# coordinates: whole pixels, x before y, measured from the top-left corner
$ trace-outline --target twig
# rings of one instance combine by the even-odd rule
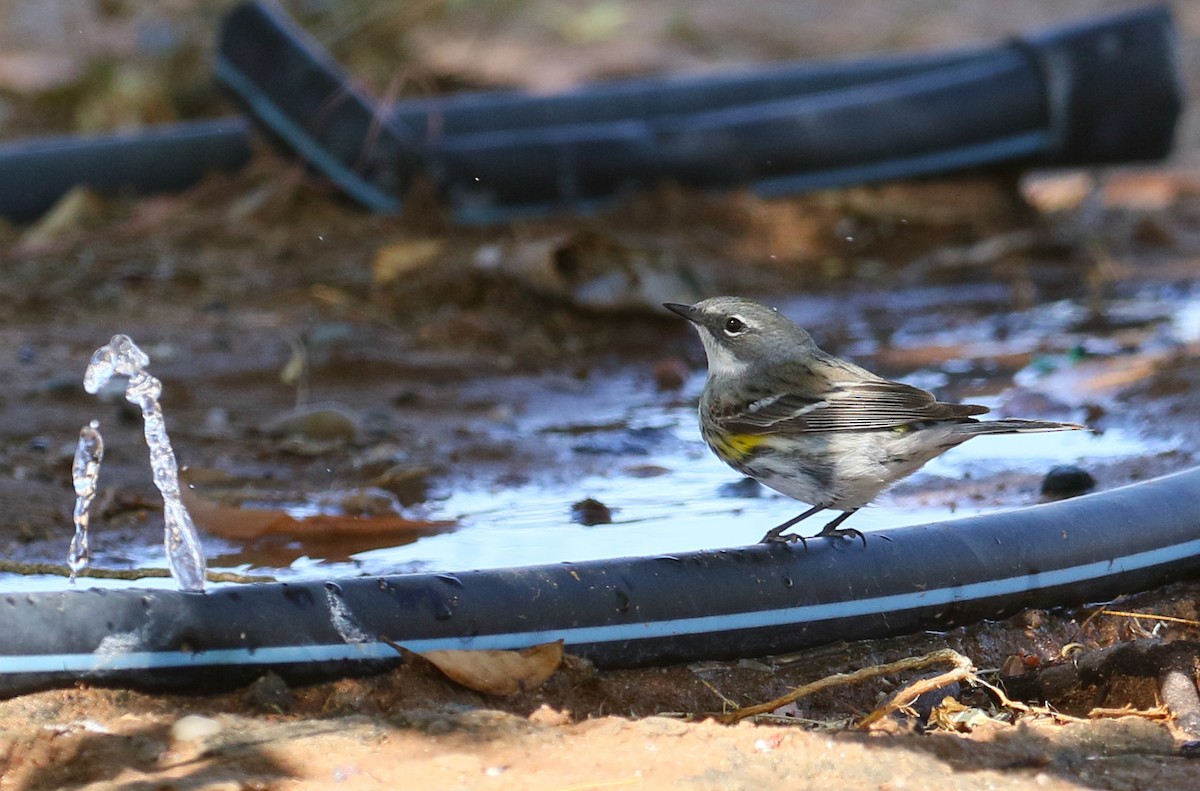
[[[853,718],[849,717],[827,720],[820,720],[787,715],[767,714],[762,714],[756,716],[756,722],[760,724],[772,724],[794,726],[808,726],[813,730],[843,730],[849,728],[853,723]]]
[[[77,573],[76,577],[87,577],[101,579],[117,579],[133,581],[144,578],[165,578],[171,576],[170,570],[161,568],[130,569],[126,570],[88,567]],[[71,570],[65,564],[21,562],[0,559],[0,573],[10,573],[25,576],[41,575],[71,577]],[[208,571],[205,576],[208,582],[260,583],[277,581],[273,577],[262,575],[245,575],[232,572],[218,572]]]
[[[1026,713],[1048,716],[1061,721],[1080,722],[1086,719],[1060,713],[1046,706],[1034,706],[1010,699],[1005,692],[998,687],[973,674],[972,682],[984,687],[993,693],[997,698],[1001,706]]]
[[[1146,619],[1186,625],[1200,627],[1200,621],[1179,617],[1146,613],[1140,613],[1124,611],[1108,610],[1101,610],[1097,614],[1130,618],[1137,619]]]
[[[970,660],[952,649],[942,649],[919,657],[912,657],[881,665],[866,667],[850,673],[835,674],[801,686],[778,698],[764,703],[743,707],[716,717],[717,721],[727,724],[732,724],[747,718],[771,712],[783,706],[815,693],[832,687],[859,683],[880,676],[917,669],[944,662],[951,662],[957,667],[970,668]]]
[[[1166,720],[1172,716],[1170,710],[1164,705],[1159,705],[1151,709],[1136,709],[1127,704],[1126,706],[1119,708],[1093,707],[1088,713],[1089,719],[1112,718],[1131,716],[1154,720]]]
[[[1079,625],[1076,631],[1076,634],[1082,634],[1083,630],[1090,624],[1092,620],[1103,614],[1107,611],[1107,604],[1091,612]]]
[[[884,703],[871,712],[856,725],[857,729],[866,729],[879,720],[895,711],[910,705],[921,695],[953,683],[974,678],[973,668],[969,659],[955,651],[947,649],[952,656],[941,657],[936,661],[951,661],[954,666],[949,670],[936,676],[916,680],[899,692],[893,695]],[[932,653],[926,657],[933,657]]]
[[[739,704],[735,701],[731,699],[723,693],[714,685],[700,676],[695,676],[698,680],[722,701],[725,706],[735,710],[739,708]]]

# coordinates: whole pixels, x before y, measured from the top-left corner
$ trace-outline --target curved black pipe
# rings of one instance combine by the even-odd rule
[[[0,147],[0,215],[16,221],[32,220],[50,208],[64,194],[76,185],[84,185],[109,194],[128,188],[140,193],[180,190],[193,184],[210,171],[238,168],[250,158],[249,122],[237,116],[159,126],[133,132],[100,136],[62,136],[7,143]]]
[[[1023,149],[1012,149],[1010,156],[1033,156],[1047,149],[1047,121],[1036,71],[1025,56],[1009,50],[951,69],[916,74],[841,90],[715,110],[681,117],[497,131],[450,136],[438,141],[430,167],[462,205],[478,202],[512,204],[594,200],[627,189],[669,179],[686,185],[727,187],[800,173],[813,174],[888,162],[925,151],[950,152],[984,141],[1025,141]],[[964,103],[965,94],[987,97],[985,101]]]
[[[643,79],[592,86],[546,98],[508,92],[406,102],[386,112],[354,88],[321,47],[277,8],[256,1],[236,7],[224,21],[215,74],[276,135],[355,198],[378,211],[393,211],[415,175],[428,172],[454,201],[461,220],[490,221],[556,208],[584,208],[628,189],[666,179],[704,187],[748,183],[769,194],[932,173],[1006,161],[1052,165],[1134,161],[1160,158],[1169,153],[1182,100],[1171,20],[1165,6],[1139,10],[1021,38],[999,46],[934,55],[791,64],[717,76]]]
[[[988,56],[988,52],[962,51],[911,55],[887,55],[862,59],[773,64],[723,73],[633,79],[587,85],[559,94],[533,95],[518,91],[500,91],[404,101],[390,109],[390,119],[421,139],[519,129],[604,123],[631,119],[650,120],[825,93],[914,76],[936,70],[962,68]]]
[[[1064,502],[872,534],[865,549],[855,541],[809,541],[809,547],[766,545],[676,555],[464,572],[219,588],[203,594],[153,590],[79,590],[0,596],[0,619],[6,639],[0,649],[0,693],[9,694],[81,680],[155,688],[207,688],[236,686],[271,668],[293,682],[378,671],[399,661],[390,647],[376,641],[383,635],[415,651],[451,648],[518,648],[558,639],[604,668],[772,654],[839,640],[865,639],[1002,617],[1024,608],[1076,604],[1157,586],[1200,573],[1200,467],[1181,473]]]

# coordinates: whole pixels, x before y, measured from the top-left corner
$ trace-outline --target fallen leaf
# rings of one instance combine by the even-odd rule
[[[673,301],[690,304],[702,297],[705,291],[700,273],[689,264],[678,259],[674,252],[661,246],[616,237],[609,234],[589,231],[557,234],[524,240],[503,246],[485,245],[477,250],[473,265],[480,271],[512,279],[531,292],[568,300],[580,308],[601,312],[643,312],[659,314],[662,302]]]
[[[26,51],[0,53],[0,90],[24,96],[37,95],[52,90],[65,87],[79,80],[82,75],[81,59],[74,59],[67,56]]]
[[[599,0],[581,11],[565,13],[559,25],[561,35],[567,40],[576,44],[582,44],[607,41],[619,36],[622,30],[627,27],[631,18],[630,9],[623,3],[612,0]]]
[[[564,652],[562,640],[518,650],[451,650],[431,651],[420,654],[449,678],[462,686],[490,695],[505,696],[535,689],[545,682],[561,664]]]
[[[982,726],[994,725],[1007,726],[1005,722],[996,718],[979,708],[967,706],[951,697],[947,697],[930,713],[928,727],[932,729],[939,729],[952,732],[960,732],[969,733]]]
[[[271,534],[289,533],[296,520],[281,510],[273,509],[244,508],[224,505],[209,501],[196,495],[189,487],[183,487],[180,498],[191,515],[196,526],[211,534],[235,540],[247,540]]]
[[[365,514],[333,513],[318,513],[298,517],[279,507],[251,507],[224,504],[200,496],[189,486],[184,486],[181,496],[196,525],[207,532],[227,539],[247,541],[274,535],[284,536],[301,541],[327,541],[379,537],[399,538],[444,531],[453,527],[452,521],[412,519],[395,512],[379,511]],[[368,495],[356,490],[341,493],[344,506],[354,503]],[[331,494],[326,492],[322,497],[327,501]]]
[[[336,405],[309,405],[289,410],[274,417],[261,427],[268,436],[332,442],[351,442],[358,436],[360,428],[358,415],[346,408]]]
[[[81,186],[75,186],[62,196],[58,200],[37,222],[26,230],[19,242],[19,250],[33,252],[49,248],[54,244],[79,231],[82,225],[100,215],[103,205],[102,199],[91,189]]]
[[[301,381],[307,369],[307,358],[303,348],[298,345],[292,348],[292,353],[279,374],[280,382],[287,386],[292,387]]]
[[[374,284],[385,285],[407,273],[430,264],[442,252],[443,242],[439,239],[421,239],[394,243],[380,248],[375,255],[372,268]]]

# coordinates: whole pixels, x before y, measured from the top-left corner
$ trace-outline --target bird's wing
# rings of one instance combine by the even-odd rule
[[[987,407],[967,404],[952,404],[940,402],[929,392],[909,385],[884,379],[874,379],[847,383],[834,384],[818,396],[786,393],[771,396],[756,401],[714,410],[712,416],[723,428],[738,433],[759,434],[770,433],[793,434],[839,431],[853,431],[893,428],[925,421],[963,418],[988,412]]]

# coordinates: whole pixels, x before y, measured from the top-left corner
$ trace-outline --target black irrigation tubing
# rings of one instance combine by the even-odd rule
[[[584,210],[629,190],[664,181],[718,188],[746,184],[769,196],[890,178],[905,178],[1004,162],[1044,165],[1094,164],[1159,159],[1169,154],[1183,99],[1173,26],[1166,6],[1149,7],[1020,37],[999,45],[945,53],[790,63],[715,75],[649,78],[591,85],[549,97],[510,91],[408,101],[387,110],[358,88],[316,41],[273,4],[252,2],[235,7],[223,22],[215,75],[268,131],[356,200],[376,211],[395,211],[414,177],[431,176],[466,222],[491,222],[558,209]]]
[[[351,197],[375,211],[395,212],[407,188],[421,173],[435,180],[465,222],[492,222],[555,210],[586,210],[632,189],[664,181],[719,188],[745,184],[768,196],[891,178],[903,178],[999,163],[1070,165],[1159,159],[1169,153],[1183,98],[1173,26],[1166,6],[1151,7],[1021,37],[1000,45],[952,52],[777,64],[712,75],[650,78],[591,85],[550,97],[507,91],[410,101],[385,109],[352,82],[326,52],[275,5],[253,1],[234,8],[222,24],[215,75],[243,104],[260,125]],[[247,122],[223,117],[96,137],[69,136],[13,142],[0,146],[0,216],[19,221],[35,218],[77,183],[108,192],[177,190],[193,183],[209,170],[238,167],[250,157]]]
[[[140,193],[183,190],[211,171],[236,169],[250,159],[250,124],[247,119],[235,116],[159,126],[133,132],[93,136],[58,136],[10,142],[0,145],[0,215],[14,221],[26,221],[41,215],[74,186],[83,185],[108,194],[128,190]]]
[[[603,668],[768,655],[841,640],[869,639],[1005,617],[1024,608],[1080,604],[1146,589],[1200,574],[1200,467],[1180,473],[1067,501],[870,534],[865,548],[856,540],[813,540],[807,551],[795,545],[764,545],[670,555],[463,572],[231,586],[200,593],[139,589],[0,594],[0,695],[85,681],[159,689],[204,690],[243,684],[271,669],[293,683],[381,671],[401,661],[383,637],[417,652],[440,649],[517,649],[562,638],[568,651],[587,657]]]

